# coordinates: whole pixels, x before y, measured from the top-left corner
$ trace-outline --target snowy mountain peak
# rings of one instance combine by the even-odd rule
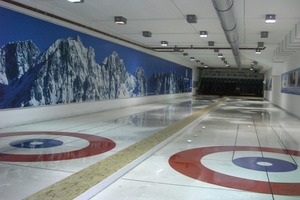
[[[33,66],[36,61],[36,60],[40,53],[40,51],[36,45],[30,40],[26,40],[28,41],[23,41],[11,42],[6,45],[2,46],[0,50],[0,84],[8,85],[11,82],[15,80],[20,78],[22,76]]]
[[[0,48],[0,95],[0,108],[11,108],[27,106],[51,105],[78,102],[94,101],[107,99],[126,98],[136,96],[144,96],[150,94],[158,94],[173,93],[182,91],[181,80],[175,72],[154,74],[148,81],[143,67],[138,67],[134,73],[130,74],[126,68],[124,61],[120,58],[118,53],[114,51],[109,55],[104,58],[102,63],[98,64],[95,59],[96,55],[95,50],[91,47],[85,47],[79,37],[71,38],[58,39],[41,54],[39,50],[32,41],[15,42],[7,44]]]

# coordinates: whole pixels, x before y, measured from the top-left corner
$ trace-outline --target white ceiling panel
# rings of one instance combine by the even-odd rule
[[[215,46],[209,48],[230,48],[211,0],[87,0],[83,3],[71,3],[66,0],[17,0],[16,2],[35,8],[104,32],[135,43],[140,44],[148,48],[159,47],[160,41],[166,40],[170,43],[168,48],[193,46],[205,49],[184,49],[185,52],[211,67],[225,67],[225,65],[217,56],[213,49],[208,49],[208,41],[215,41]],[[259,68],[266,70],[272,67],[272,61],[275,60],[274,55],[275,50],[289,32],[300,19],[300,0],[234,0],[234,12],[237,23],[238,43],[242,68],[249,68],[252,61],[259,61]],[[232,67],[237,67],[235,60],[230,49],[220,49]],[[264,19],[266,14],[276,14],[277,23],[273,24],[265,24]],[[114,24],[114,16],[124,16],[127,20],[127,24],[122,26]],[[265,49],[260,55],[256,55],[254,50],[257,46],[257,42],[264,42]],[[197,16],[197,23],[188,23],[186,20],[186,14],[193,14]],[[169,52],[183,60],[189,60],[189,58],[183,57],[182,52]],[[208,38],[199,38],[199,31],[208,31]],[[269,38],[263,38],[260,37],[260,31],[269,31]],[[142,31],[148,31],[152,32],[152,37],[148,38],[142,36]],[[200,64],[190,61],[192,66],[199,67]]]

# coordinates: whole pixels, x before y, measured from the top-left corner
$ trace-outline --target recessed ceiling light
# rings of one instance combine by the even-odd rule
[[[83,3],[85,1],[83,0],[68,0],[69,2],[76,3]]]
[[[142,34],[144,37],[151,37],[152,35],[153,34],[149,31],[143,31]]]
[[[261,54],[261,50],[260,49],[256,49],[255,53],[257,54]]]
[[[265,22],[268,23],[275,23],[276,21],[276,15],[274,14],[267,14],[265,18]]]
[[[215,42],[214,44],[214,41],[208,41],[208,46],[214,46]]]
[[[117,24],[121,25],[125,25],[127,23],[127,19],[125,17],[121,16],[115,16],[114,18],[114,22]]]
[[[222,58],[223,56],[223,54],[222,53],[218,53],[218,58]]]
[[[268,31],[262,31],[261,34],[261,38],[268,38]]]
[[[168,46],[168,42],[166,41],[161,41],[161,46]]]
[[[190,57],[190,60],[193,61],[196,59],[194,57]]]
[[[258,46],[259,48],[263,48],[264,46],[264,42],[258,42]]]
[[[197,16],[195,15],[187,15],[186,18],[188,23],[197,23]]]
[[[200,31],[200,37],[204,38],[208,37],[208,35],[207,31]]]

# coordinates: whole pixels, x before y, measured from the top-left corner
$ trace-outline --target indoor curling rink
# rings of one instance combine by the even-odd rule
[[[159,133],[163,135],[170,131],[178,130],[174,135],[163,141],[154,148],[147,149],[145,155],[140,155],[141,159],[135,159],[132,165],[125,170],[114,169],[112,174],[92,188],[78,195],[75,199],[108,199],[112,200],[139,199],[151,200],[156,199],[170,200],[195,199],[224,200],[228,199],[291,200],[300,199],[300,172],[298,166],[300,162],[300,120],[268,102],[258,98],[236,98],[200,97],[182,98],[79,116],[5,128],[1,129],[0,144],[1,151],[0,158],[0,199],[74,199],[73,193],[81,189],[69,183],[60,195],[51,194],[55,189],[56,184],[73,177],[75,182],[89,184],[93,179],[84,180],[84,172],[91,173],[98,177],[98,171],[89,172],[88,169],[121,153],[120,160],[128,160],[136,152],[131,150],[126,152],[127,148],[139,143],[147,147],[147,139]],[[112,159],[114,163],[105,167],[115,166],[119,159]],[[200,116],[183,124],[193,116]],[[202,115],[198,114],[206,109]],[[78,180],[78,172],[81,176]]]

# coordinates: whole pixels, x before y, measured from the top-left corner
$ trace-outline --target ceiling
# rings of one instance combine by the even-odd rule
[[[191,62],[191,66],[202,67],[201,63],[213,67],[219,67],[226,68],[224,62],[219,58],[212,48],[220,48],[219,53],[222,53],[232,69],[237,67],[232,51],[222,28],[216,11],[211,0],[87,0],[83,3],[71,3],[66,0],[20,0],[12,1],[6,0],[2,2],[17,2],[55,15],[81,24],[100,31],[148,48],[153,48],[160,47],[160,41],[168,41],[170,47],[185,48],[183,52],[188,53],[188,57],[184,57],[182,52],[175,52],[171,49],[169,53],[187,61]],[[274,53],[284,39],[300,20],[300,0],[234,0],[234,11],[237,24],[238,45],[239,49],[241,64],[241,68],[250,68],[252,62],[255,61],[259,64],[253,66],[263,71],[267,70],[272,67],[273,63],[284,60],[295,51],[281,57]],[[276,24],[266,24],[264,21],[266,14],[276,14]],[[114,23],[114,16],[124,16],[127,20],[127,25],[118,25]],[[260,55],[254,53],[259,41],[264,43],[265,48]],[[197,23],[188,23],[185,16],[190,14],[197,15]],[[199,31],[208,31],[208,38],[202,38],[199,37]],[[269,31],[269,38],[261,38],[260,31]],[[143,37],[142,31],[150,31],[153,37]],[[201,62],[190,61],[189,57],[193,57]],[[214,46],[208,46],[208,41],[214,41]],[[298,42],[295,48],[298,51]]]

